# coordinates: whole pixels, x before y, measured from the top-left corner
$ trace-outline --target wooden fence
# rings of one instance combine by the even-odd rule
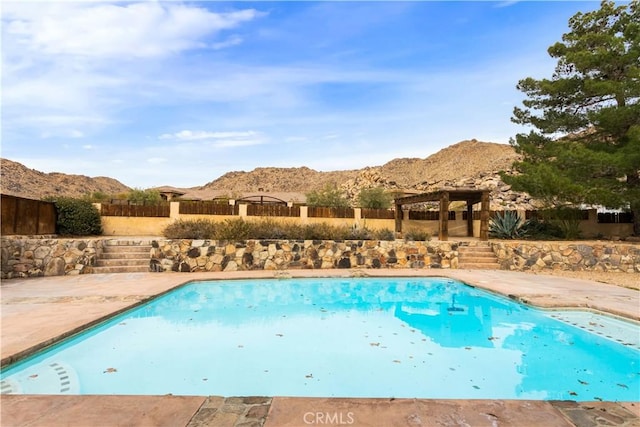
[[[343,208],[321,207],[314,207],[310,206],[308,209],[308,217],[319,218],[353,218],[355,212],[353,208]]]
[[[181,214],[217,215],[238,215],[238,205],[230,205],[227,203],[222,203],[214,201],[180,201],[179,212]]]
[[[1,235],[31,235],[56,234],[56,229],[57,215],[54,203],[17,197],[3,194],[1,197]]]
[[[140,217],[170,217],[170,203],[161,203],[159,204],[146,205],[144,204],[101,204],[100,215],[105,216]]]
[[[247,204],[247,216],[282,217],[300,217],[300,206],[289,206],[278,204]]]
[[[395,209],[378,209],[362,208],[361,213],[361,217],[364,219],[395,219]]]

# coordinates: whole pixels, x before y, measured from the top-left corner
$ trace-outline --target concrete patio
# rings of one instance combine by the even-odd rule
[[[262,426],[346,425],[369,426],[434,426],[457,425],[484,426],[597,426],[601,425],[640,426],[640,407],[639,403],[534,401],[386,399],[326,399],[279,397],[155,396],[53,396],[1,395],[1,426]],[[382,276],[441,276],[448,277],[540,307],[588,308],[640,321],[640,291],[584,280],[492,270],[404,270],[294,270],[283,272],[264,271],[221,273],[163,273],[104,274],[7,280],[2,282],[1,353],[3,366],[130,307],[187,282],[212,279],[271,278],[278,274],[288,277],[371,275]]]

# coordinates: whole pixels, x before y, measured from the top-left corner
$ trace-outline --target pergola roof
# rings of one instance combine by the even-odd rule
[[[454,189],[444,189],[432,192],[402,197],[395,199],[395,205],[401,205],[434,201],[440,201],[443,195],[447,192],[449,201],[466,201],[472,204],[479,203],[483,193],[490,193],[490,190],[486,189],[460,188]]]
[[[452,201],[465,201],[467,205],[467,236],[473,236],[473,223],[472,206],[477,203],[481,203],[480,216],[480,240],[488,240],[488,230],[490,198],[490,189],[456,188],[454,189],[444,189],[432,192],[402,197],[394,200],[396,208],[396,232],[402,233],[402,206],[406,204],[410,204],[434,201],[438,201],[440,205],[439,230],[439,236],[440,240],[448,240],[448,215],[449,203]]]

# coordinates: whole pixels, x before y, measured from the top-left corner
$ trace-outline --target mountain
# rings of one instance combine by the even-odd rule
[[[87,193],[100,192],[108,194],[126,193],[132,189],[114,179],[106,177],[89,177],[82,175],[76,175],[60,173],[45,173],[26,167],[20,163],[5,159],[0,159],[0,180],[1,190],[4,194],[33,199],[42,199],[48,197],[64,196],[69,197],[81,197]]]
[[[363,188],[382,187],[394,192],[413,193],[432,191],[446,187],[465,187],[488,188],[492,189],[492,208],[501,209],[517,208],[530,209],[532,201],[526,194],[514,192],[500,180],[499,171],[511,171],[513,162],[520,157],[510,145],[478,141],[474,139],[449,146],[426,158],[402,158],[394,159],[381,166],[372,166],[357,170],[322,172],[305,167],[291,168],[259,167],[249,172],[239,171],[229,172],[218,178],[199,187],[175,189],[185,193],[183,199],[212,199],[221,195],[234,196],[239,194],[262,193],[298,194],[299,196],[286,199],[304,199],[304,194],[322,188],[329,183],[337,185],[346,193],[349,199],[355,200]],[[2,193],[32,198],[56,195],[80,196],[88,192],[100,191],[109,194],[128,192],[130,188],[113,179],[101,177],[91,178],[85,176],[54,173],[48,174],[29,169],[18,163],[3,159],[1,163],[2,169]]]

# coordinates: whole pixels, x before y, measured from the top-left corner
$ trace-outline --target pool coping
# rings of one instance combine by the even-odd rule
[[[196,281],[211,280],[309,277],[444,277],[459,280],[469,285],[505,296],[538,308],[591,310],[622,317],[635,322],[640,321],[640,292],[607,284],[577,279],[495,270],[388,269],[384,270],[302,270],[202,273],[146,273],[87,275],[68,277],[16,279],[2,282],[2,347],[7,334],[13,333],[13,347],[19,350],[2,355],[2,366],[57,341],[104,320],[175,288]],[[484,401],[464,401],[441,399],[398,399],[392,401],[388,399],[319,399],[271,397],[269,408],[253,409],[259,414],[265,412],[263,419],[246,418],[247,407],[235,408],[224,406],[228,398],[203,396],[187,399],[183,396],[124,396],[116,397],[3,395],[0,401],[3,419],[14,419],[18,425],[35,425],[27,417],[16,414],[58,413],[56,420],[76,425],[81,408],[91,405],[95,409],[113,399],[122,401],[116,406],[125,407],[127,402],[140,398],[139,404],[132,404],[128,414],[129,420],[139,419],[140,425],[162,425],[161,421],[149,416],[148,411],[162,413],[162,408],[176,405],[187,421],[169,425],[262,425],[271,426],[308,424],[301,416],[315,408],[327,407],[326,413],[342,413],[350,407],[361,408],[360,419],[356,425],[374,425],[388,414],[401,425],[412,425],[409,421],[426,420],[437,425],[447,419],[469,419],[474,414],[484,413],[487,426],[498,419],[524,423],[507,425],[531,425],[524,421],[534,422],[528,413],[549,414],[561,425],[580,425],[580,419],[611,414],[611,419],[627,420],[622,425],[640,425],[640,412],[637,402],[573,402],[488,400]],[[36,321],[22,325],[15,321],[20,313],[5,316],[5,308],[29,308],[39,309]],[[72,309],[86,320],[69,326],[72,322],[57,312],[65,298],[71,298]],[[28,329],[28,328],[63,324],[46,339],[28,335]],[[218,408],[207,407],[212,401],[223,402]],[[97,295],[103,296],[107,301],[91,299]],[[159,286],[148,285],[150,281],[161,282]],[[25,307],[9,307],[13,304],[25,304]],[[114,418],[108,425],[120,425]],[[351,419],[341,419],[346,426]],[[88,425],[98,425],[87,419]],[[498,416],[497,410],[507,411]],[[496,420],[487,414],[497,415]]]

